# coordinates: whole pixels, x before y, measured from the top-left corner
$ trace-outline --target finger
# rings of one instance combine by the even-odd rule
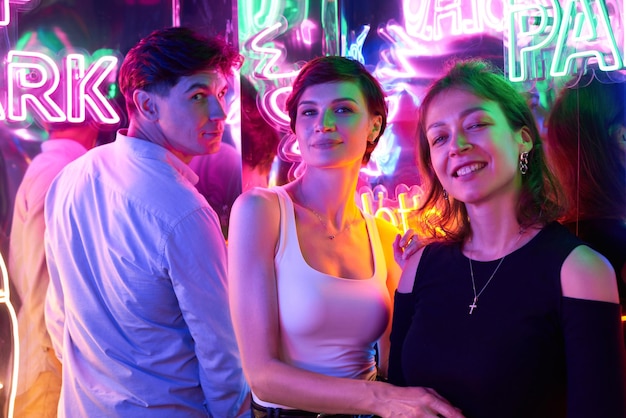
[[[415,234],[413,230],[412,229],[408,229],[404,234],[402,237],[401,242],[400,241],[401,246],[405,247],[412,241]]]
[[[414,238],[412,236],[411,238],[406,244],[403,248],[404,252],[402,253],[402,257],[405,259],[414,254],[418,249],[419,251],[419,246],[416,239],[412,239]]]
[[[403,248],[402,258],[405,260],[409,258],[414,254],[420,249],[422,245],[418,242],[420,241],[412,238],[410,242]]]
[[[447,405],[445,406],[440,408],[434,411],[434,412],[438,418],[465,418],[465,417],[458,408],[455,408],[451,406]]]
[[[403,263],[403,255],[404,249],[401,245],[401,236],[398,234],[395,239],[393,243],[393,253],[395,262],[402,267]]]
[[[464,418],[464,416],[459,409],[451,405],[447,400],[437,393],[434,389],[426,388],[426,389],[432,396],[432,400],[429,406],[433,411],[437,417],[448,418]]]
[[[402,242],[402,238],[404,238],[399,234],[397,234],[393,243],[394,249],[399,249],[403,246]]]

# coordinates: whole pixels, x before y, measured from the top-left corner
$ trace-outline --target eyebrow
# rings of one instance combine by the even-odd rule
[[[358,104],[357,100],[347,97],[343,97],[345,98],[338,98],[331,101],[331,103],[335,104],[335,103],[347,101],[352,102],[356,104]],[[301,101],[298,105],[298,107],[304,105],[316,105],[317,103],[316,101],[312,100],[307,100],[305,101]]]
[[[206,83],[201,83],[197,82],[190,85],[184,92],[187,93],[193,90],[197,89],[201,89],[208,90],[210,86]],[[228,83],[224,83],[220,90],[224,90],[223,89],[228,87]]]
[[[472,113],[480,111],[483,111],[488,112],[488,108],[487,110],[484,106],[476,106],[464,110],[460,113],[459,117],[465,117]],[[433,123],[427,127],[426,131],[430,130],[430,129],[445,125],[443,122],[438,121]]]

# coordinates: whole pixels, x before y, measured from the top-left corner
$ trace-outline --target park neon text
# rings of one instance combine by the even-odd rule
[[[6,108],[0,104],[0,120],[7,120],[15,122],[27,120],[27,108],[31,108],[44,122],[62,122],[79,123],[84,122],[88,111],[96,122],[106,125],[114,125],[120,122],[120,117],[102,91],[107,91],[109,85],[115,82],[111,79],[116,73],[118,57],[106,55],[100,57],[87,66],[87,57],[82,54],[69,54],[62,58],[61,69],[51,57],[41,53],[11,50],[6,58],[7,87]]]

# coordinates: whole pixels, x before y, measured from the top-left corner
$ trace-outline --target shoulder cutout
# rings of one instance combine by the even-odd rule
[[[619,303],[616,278],[615,273],[613,268],[606,258],[586,245],[582,245],[575,248],[566,259],[561,269],[561,284],[563,296],[573,298]]]

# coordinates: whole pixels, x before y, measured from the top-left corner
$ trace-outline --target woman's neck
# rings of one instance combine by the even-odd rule
[[[297,203],[314,211],[326,218],[335,220],[338,224],[342,224],[346,219],[353,219],[358,214],[359,210],[356,204],[355,195],[357,179],[350,179],[346,178],[345,174],[334,176],[325,172],[323,176],[317,175],[311,176],[306,173],[297,181],[293,183],[292,190],[292,197],[294,197]]]
[[[471,233],[464,245],[464,252],[476,259],[481,260],[491,260],[500,258],[518,248],[525,232],[521,227],[517,219],[516,208],[514,204],[501,204],[499,205],[468,205],[467,209],[470,222]]]

